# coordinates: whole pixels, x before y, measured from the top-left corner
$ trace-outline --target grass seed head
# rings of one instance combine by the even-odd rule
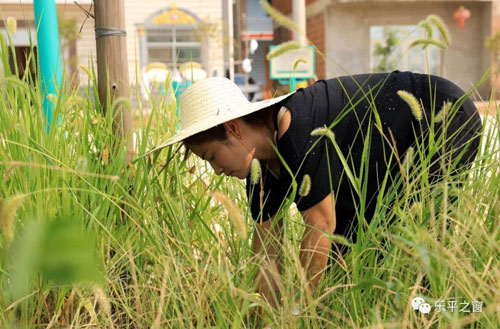
[[[108,318],[109,319],[111,315],[110,303],[105,293],[102,288],[98,285],[94,285],[93,288],[93,292],[96,298],[96,299],[104,311]]]
[[[0,199],[0,225],[8,241],[12,241],[14,237],[13,227],[14,227],[13,223],[18,209],[20,206],[25,196],[21,194],[20,195],[16,195],[11,198],[7,200],[1,201]]]
[[[4,35],[1,32],[0,35],[0,52],[4,53],[8,53],[4,50],[6,50],[6,43]]]
[[[87,75],[89,79],[93,79],[91,78],[93,77],[91,71],[86,66],[80,65],[79,68],[84,71]]]
[[[307,60],[303,58],[301,58],[297,59],[294,63],[293,68],[294,73],[295,72],[298,65],[302,63],[305,64],[307,63]]]
[[[418,121],[422,120],[423,116],[423,112],[419,102],[418,101],[413,94],[410,93],[403,90],[399,90],[397,93],[410,107],[411,110],[414,116]]]
[[[7,23],[7,30],[9,33],[9,34],[11,37],[15,35],[17,30],[17,20],[13,17],[8,17],[6,21]]]
[[[311,186],[311,180],[310,176],[311,175],[305,174],[301,183],[299,190],[299,195],[303,197],[307,196],[310,192]]]
[[[296,41],[290,41],[282,43],[280,45],[269,52],[267,56],[266,55],[267,60],[270,60],[283,54],[287,52],[299,49],[302,47],[301,44]]]
[[[444,103],[443,106],[439,112],[435,117],[435,122],[438,123],[444,120],[445,117],[451,108],[452,104],[452,103],[448,101]]]
[[[415,47],[421,45],[425,48],[430,45],[434,45],[442,49],[447,49],[448,47],[446,44],[440,41],[432,39],[418,39],[410,44],[410,48]]]
[[[409,170],[407,169],[413,164],[414,160],[414,149],[413,147],[409,147],[406,152],[402,165],[405,170]]]
[[[443,40],[447,47],[451,44],[451,41],[448,29],[446,25],[443,21],[441,17],[437,15],[428,15],[427,20],[436,26],[440,33]]]
[[[325,126],[318,128],[314,129],[311,133],[311,136],[322,136],[322,135],[327,137],[333,142],[335,137],[333,132],[325,125]]]
[[[429,21],[425,20],[419,23],[419,27],[420,26],[426,30],[426,35],[428,39],[432,39],[433,35],[433,29]]]
[[[277,24],[295,32],[299,33],[301,32],[298,26],[291,20],[273,7],[265,0],[260,0],[260,4],[267,13]]]
[[[122,107],[130,111],[132,111],[132,106],[130,102],[127,98],[123,97],[119,97],[121,98],[117,98],[113,103],[112,108],[112,113],[116,113],[120,107]]]
[[[251,174],[250,179],[251,177],[251,183],[255,185],[256,184],[260,181],[259,180],[261,173],[261,168],[260,163],[258,159],[254,158],[251,163]]]
[[[245,240],[247,237],[247,231],[244,218],[243,216],[235,204],[225,195],[216,191],[212,193],[212,196],[224,206],[228,212],[229,218],[233,225],[236,229],[242,240]]]

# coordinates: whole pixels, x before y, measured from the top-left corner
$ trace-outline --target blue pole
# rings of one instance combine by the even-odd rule
[[[296,90],[296,78],[292,77],[290,80],[290,90],[291,92],[295,92]]]
[[[55,0],[34,0],[34,6],[35,22],[37,30],[37,39],[38,55],[40,66],[41,86],[44,99],[43,102],[43,109],[48,125],[47,129],[49,129],[53,122],[52,111],[53,104],[46,95],[51,94],[57,95],[57,91],[61,85],[62,74],[61,67],[61,59],[59,45],[59,39],[57,15]]]

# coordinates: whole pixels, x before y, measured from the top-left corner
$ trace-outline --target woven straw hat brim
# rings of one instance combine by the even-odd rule
[[[162,149],[175,143],[183,141],[183,140],[196,134],[214,127],[225,122],[244,116],[278,103],[293,94],[294,92],[274,98],[252,103],[246,100],[238,104],[237,108],[233,108],[229,111],[222,111],[222,113],[214,118],[213,116],[203,119],[201,119],[185,128],[181,130],[175,135],[151,150],[145,153],[144,156]]]

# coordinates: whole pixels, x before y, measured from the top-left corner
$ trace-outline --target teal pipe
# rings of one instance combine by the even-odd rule
[[[176,114],[177,120],[178,122],[176,126],[176,130],[179,131],[180,129],[180,110],[179,105],[180,95],[184,92],[186,88],[190,86],[193,82],[189,81],[186,83],[180,83],[176,81],[172,81],[172,87],[175,92],[176,104]]]
[[[295,92],[296,90],[296,85],[297,79],[293,77],[290,80],[290,92]]]
[[[37,30],[37,39],[38,57],[40,65],[40,71],[41,83],[43,98],[43,111],[48,123],[47,129],[50,129],[53,121],[53,108],[55,104],[47,98],[48,94],[53,94],[57,96],[57,91],[60,87],[62,78],[61,61],[57,15],[55,0],[34,0],[34,6],[35,22]],[[61,117],[57,122],[60,123]]]

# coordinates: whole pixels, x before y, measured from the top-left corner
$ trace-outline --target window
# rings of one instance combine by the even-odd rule
[[[373,72],[380,71],[391,71],[397,69],[403,71],[410,71],[420,73],[441,74],[442,58],[442,52],[437,46],[429,46],[425,50],[420,46],[409,48],[410,44],[418,39],[426,38],[425,34],[425,30],[417,26],[409,25],[411,26],[370,26],[370,67]],[[434,31],[434,35],[439,35],[439,31]]]
[[[195,25],[170,25],[149,27],[146,31],[146,38],[148,57],[148,62],[161,62],[171,66],[174,63],[180,64],[191,61],[201,62],[201,43]]]
[[[28,21],[27,23],[29,27],[18,27],[16,33],[11,38],[13,45],[13,53],[10,48],[10,45],[7,54],[8,63],[10,70],[14,75],[16,71],[15,68],[17,67],[19,78],[23,77],[26,71],[29,72],[30,80],[28,81],[36,81],[36,74],[37,52],[36,39],[30,39],[30,28],[32,33],[35,33],[34,22]],[[0,22],[0,33],[3,34],[4,40],[8,43],[7,31],[3,23]],[[0,63],[0,76],[3,70]],[[31,43],[33,43],[33,53],[31,50]],[[26,23],[20,23],[26,26]],[[27,67],[29,63],[31,67]]]

